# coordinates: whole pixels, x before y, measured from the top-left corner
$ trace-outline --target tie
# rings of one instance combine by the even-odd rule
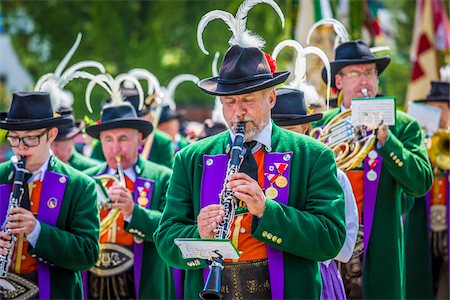
[[[32,174],[33,173],[25,173],[24,176],[24,183],[23,188],[24,186],[24,192],[21,200],[20,207],[30,210],[31,208],[30,201],[30,197],[28,185],[28,180],[31,178]]]
[[[258,167],[255,159],[254,158],[251,150],[254,148],[257,143],[256,141],[252,141],[250,142],[246,142],[244,143],[244,147],[246,150],[240,169],[241,172],[245,173],[257,181],[258,179]]]

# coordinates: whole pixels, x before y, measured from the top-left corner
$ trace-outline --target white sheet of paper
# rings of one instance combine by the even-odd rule
[[[208,239],[178,238],[174,240],[175,244],[179,247],[182,253],[182,257],[185,259],[193,258],[208,259],[219,257],[219,253],[222,257],[222,259],[239,259],[240,255],[230,240]]]
[[[439,108],[430,106],[425,104],[413,102],[409,102],[408,109],[407,113],[418,121],[424,131],[431,135],[436,132],[439,128],[439,124],[441,116],[441,109]]]
[[[353,126],[359,126],[364,125],[370,128],[377,128],[383,119],[383,124],[391,126],[395,125],[395,98],[386,97],[384,98],[372,98],[364,99],[362,98],[352,99],[351,109],[352,109],[351,119]]]

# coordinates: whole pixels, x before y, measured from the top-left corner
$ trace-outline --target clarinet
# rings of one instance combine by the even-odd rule
[[[242,158],[242,154],[245,131],[245,123],[238,123],[236,127],[236,134],[233,146],[231,150],[231,156],[228,163],[227,172],[223,187],[220,196],[220,204],[225,208],[225,214],[222,220],[214,230],[216,233],[214,237],[216,239],[228,239],[231,233],[230,229],[235,216],[236,206],[236,198],[233,193],[232,189],[226,187],[229,181],[230,176],[238,172]],[[219,257],[213,258],[210,263],[210,271],[203,290],[199,293],[200,299],[222,299],[223,297],[221,291],[221,273],[223,268],[222,259],[220,255]]]
[[[13,185],[13,189],[10,195],[7,214],[4,222],[0,231],[8,233],[11,237],[10,248],[4,250],[8,250],[8,255],[0,255],[0,278],[4,279],[7,277],[10,265],[11,265],[11,258],[13,253],[14,247],[17,237],[11,234],[10,230],[5,227],[8,223],[8,218],[10,215],[10,211],[14,208],[20,207],[21,200],[25,190],[24,187],[25,181],[24,183],[26,158],[23,156],[15,163],[16,167],[16,171],[14,180]]]

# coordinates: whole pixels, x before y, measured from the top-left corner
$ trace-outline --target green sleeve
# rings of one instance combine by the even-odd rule
[[[395,179],[403,188],[405,192],[414,197],[420,197],[424,195],[431,186],[433,179],[432,169],[429,162],[426,149],[419,124],[415,121],[411,121],[407,122],[405,128],[401,134],[402,140],[398,139],[390,130],[385,144],[382,148],[377,148],[377,152],[383,157],[383,168],[387,169]]]
[[[99,214],[97,206],[97,195],[94,181],[84,176],[80,179],[76,174],[71,176],[77,181],[72,185],[70,192],[66,189],[69,198],[65,195],[63,202],[68,201],[69,208],[67,213],[67,218],[61,221],[61,214],[58,223],[58,227],[53,227],[41,222],[41,230],[36,244],[34,248],[30,246],[29,253],[33,256],[55,266],[75,271],[89,269],[96,263],[99,253]],[[60,213],[63,214],[64,204]]]
[[[270,199],[266,200],[266,207],[263,217],[258,220],[254,216],[252,226],[252,236],[276,249],[307,259],[321,261],[333,258],[338,254],[344,242],[346,233],[345,226],[345,204],[343,191],[337,179],[336,167],[332,152],[328,149],[324,149],[309,171],[306,196],[304,209],[284,205]],[[295,200],[290,199],[290,203]]]
[[[154,236],[157,249],[162,258],[171,266],[181,269],[198,269],[206,266],[206,262],[195,259],[183,259],[179,248],[174,244],[174,239],[178,237],[189,238],[200,238],[197,225],[195,221],[196,216],[192,201],[199,201],[199,199],[192,199],[191,189],[193,185],[192,180],[192,176],[189,176],[183,161],[191,162],[191,160],[181,157],[180,152],[175,155],[174,169],[173,173],[177,176],[172,176],[169,185],[167,195],[167,202],[162,215],[161,222]]]

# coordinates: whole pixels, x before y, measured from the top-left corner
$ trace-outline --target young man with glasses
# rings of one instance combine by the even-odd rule
[[[0,263],[11,261],[9,270],[1,270],[8,272],[7,281],[15,287],[14,291],[0,287],[1,298],[8,299],[13,297],[24,298],[58,299],[63,298],[82,299],[81,270],[88,269],[94,265],[99,253],[98,239],[99,233],[99,225],[97,203],[97,195],[94,181],[82,173],[63,163],[52,154],[50,146],[58,134],[57,126],[67,124],[68,120],[54,113],[48,92],[14,93],[9,112],[0,114],[0,128],[8,130],[7,139],[18,159],[26,158],[24,190],[20,202],[20,206],[10,209],[8,206],[16,172],[16,164],[11,161],[0,164],[0,223],[4,225],[0,233]],[[16,239],[12,252],[8,252],[12,242],[10,232]]]
[[[401,198],[402,192],[418,197],[423,196],[431,186],[433,176],[419,123],[401,111],[396,111],[396,126],[380,125],[377,130],[377,139],[374,147],[362,164],[347,173],[353,188],[359,211],[360,237],[364,241],[363,245],[354,248],[368,247],[364,251],[365,255],[355,255],[343,269],[343,278],[348,298],[386,298],[405,299],[403,232]],[[331,63],[331,86],[341,91],[338,99],[342,99],[341,106],[331,110],[324,115],[323,119],[317,122],[315,126],[324,125],[341,112],[351,108],[352,99],[357,98],[374,97],[378,96],[378,75],[384,71],[390,61],[389,56],[376,58],[364,42],[359,40],[342,43],[335,50],[335,61]],[[323,70],[322,77],[326,82],[326,74]]]

